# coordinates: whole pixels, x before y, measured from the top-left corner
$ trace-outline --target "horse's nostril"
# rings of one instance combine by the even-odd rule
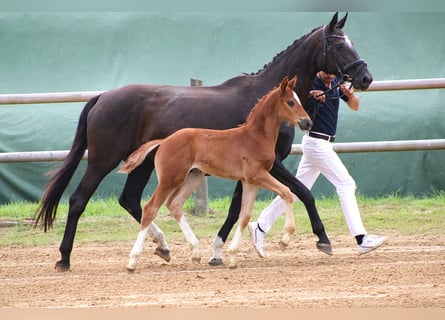
[[[368,85],[370,85],[373,80],[372,77],[365,76],[363,79],[363,84]]]

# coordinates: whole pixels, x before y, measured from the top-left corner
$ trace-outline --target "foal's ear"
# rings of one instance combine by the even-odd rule
[[[280,84],[280,92],[282,95],[285,91],[288,85],[289,81],[288,82],[288,77],[286,77],[288,76],[284,77]]]
[[[296,83],[297,80],[297,76],[295,75],[288,83],[288,87],[289,87],[293,90],[294,90]]]

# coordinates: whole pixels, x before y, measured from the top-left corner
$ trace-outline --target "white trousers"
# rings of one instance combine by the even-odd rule
[[[303,155],[299,164],[296,176],[310,190],[321,173],[333,184],[339,197],[343,213],[350,233],[354,236],[367,234],[362,222],[355,194],[356,186],[355,182],[333,148],[333,144],[325,140],[309,137],[306,133],[302,140],[302,147]],[[258,223],[260,227],[264,232],[268,232],[275,221],[285,210],[285,203],[278,195],[267,208],[263,210],[258,219]]]

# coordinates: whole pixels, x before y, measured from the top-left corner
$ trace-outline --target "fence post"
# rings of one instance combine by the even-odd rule
[[[201,183],[194,192],[193,194],[194,200],[194,214],[197,215],[203,215],[208,213],[209,211],[208,198],[208,186],[207,177],[204,177],[204,178]],[[192,79],[190,79],[191,85],[192,86],[202,86],[202,80]]]

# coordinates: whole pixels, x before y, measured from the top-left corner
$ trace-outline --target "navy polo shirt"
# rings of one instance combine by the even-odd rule
[[[334,79],[331,84],[331,87],[336,89],[331,90],[316,76],[311,90],[320,90],[326,92],[326,99],[325,103],[320,103],[320,107],[316,116],[313,120],[313,125],[311,129],[313,131],[326,134],[331,136],[335,136],[337,127],[339,106],[339,98],[343,99],[346,103],[348,101],[348,97],[337,87],[339,81],[338,77]],[[307,100],[310,101],[311,99]]]

